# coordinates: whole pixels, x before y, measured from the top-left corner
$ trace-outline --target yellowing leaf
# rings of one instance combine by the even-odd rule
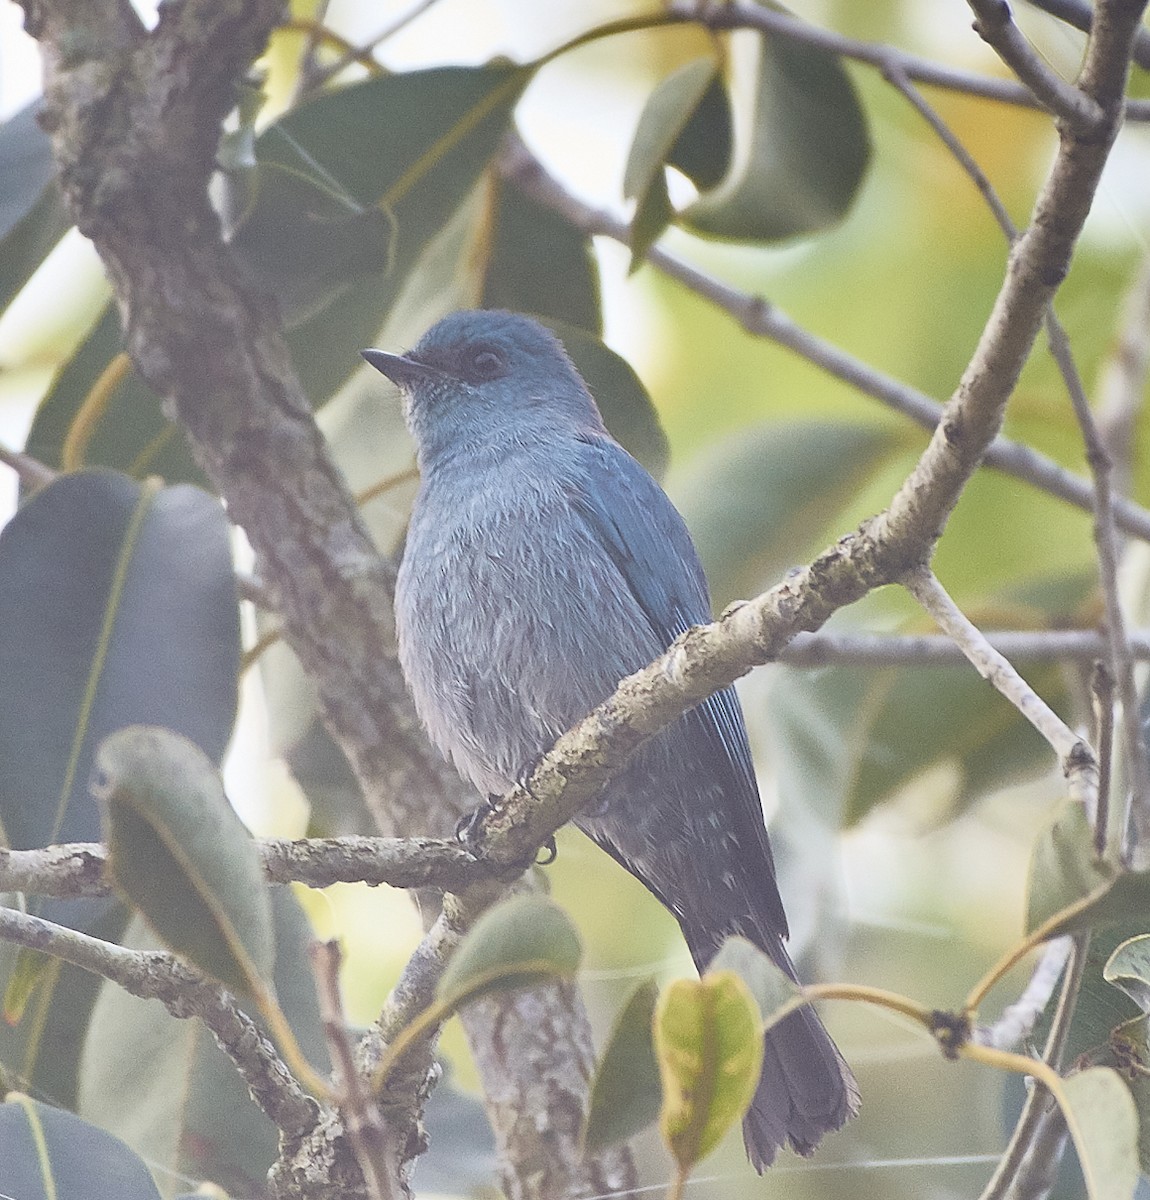
[[[763,1049],[759,1009],[745,982],[731,970],[706,974],[702,980],[675,980],[660,998],[655,1017],[655,1043],[663,1085],[664,1104],[660,1119],[661,1132],[681,1171],[686,1172],[714,1149],[727,1131],[741,1119],[752,1101],[762,1067]]]

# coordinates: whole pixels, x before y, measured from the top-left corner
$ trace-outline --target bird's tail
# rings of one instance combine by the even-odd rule
[[[778,1149],[785,1144],[804,1156],[811,1154],[825,1133],[838,1129],[859,1110],[859,1094],[855,1078],[813,1008],[805,1005],[766,1032],[762,1072],[755,1094],[743,1123],[744,1141],[749,1159],[759,1173],[773,1162]],[[791,978],[798,978],[779,936],[757,929],[745,931]],[[689,947],[699,969],[703,970],[716,950],[713,934],[701,934],[697,938],[685,929]]]

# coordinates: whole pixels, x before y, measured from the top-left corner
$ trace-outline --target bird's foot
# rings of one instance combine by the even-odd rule
[[[499,797],[491,796],[469,812],[461,816],[455,825],[454,836],[466,850],[474,855],[478,855],[483,841],[484,823],[496,810],[495,802]]]

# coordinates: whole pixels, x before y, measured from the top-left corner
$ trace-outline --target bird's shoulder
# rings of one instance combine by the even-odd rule
[[[611,438],[589,433],[580,439],[579,471],[571,499],[572,505],[613,559],[616,566],[657,631],[670,639],[694,623],[711,620],[708,590],[699,557],[685,523],[660,486],[639,463]]]

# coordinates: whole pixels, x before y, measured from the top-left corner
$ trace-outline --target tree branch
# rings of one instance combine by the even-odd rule
[[[920,567],[907,573],[902,581],[908,590],[956,643],[982,676],[1019,711],[1046,740],[1058,756],[1071,795],[1085,803],[1088,811],[1093,812],[1097,804],[1098,788],[1098,763],[1089,745],[1063,722],[1053,710],[1035,693],[1004,656],[995,651],[977,628],[961,611],[928,568]]]
[[[730,314],[751,335],[767,338],[789,349],[821,369],[929,430],[937,429],[945,408],[927,395],[872,368],[794,323],[784,312],[764,298],[739,291],[656,245],[647,254],[649,264]],[[587,235],[606,236],[625,245],[630,241],[630,225],[615,215],[582,202],[550,175],[519,140],[512,138],[500,159],[501,172],[531,197],[554,209]],[[1027,446],[996,436],[984,453],[985,464],[1030,483],[1086,511],[1093,511],[1093,485]],[[1150,511],[1120,499],[1115,504],[1116,523],[1126,532],[1150,542]]]
[[[289,1140],[301,1137],[314,1127],[320,1116],[319,1104],[302,1090],[269,1041],[223,987],[209,981],[165,951],[132,951],[11,908],[0,907],[0,939],[39,951],[112,981],[136,997],[159,1000],[176,1019],[199,1018],[203,1021],[246,1082],[253,1099]]]
[[[709,28],[717,30],[747,28],[803,42],[842,57],[875,67],[884,72],[893,69],[922,84],[1024,107],[1043,107],[1043,100],[1025,83],[962,72],[886,45],[865,42],[822,29],[784,11],[738,0],[679,0],[671,5],[672,11],[687,14]],[[1127,117],[1131,120],[1150,120],[1150,102],[1135,100],[1127,104]],[[1074,104],[1085,109],[1091,100],[1088,96]]]
[[[1030,45],[1015,23],[1007,0],[967,0],[975,14],[974,29],[995,51],[1002,60],[1029,89],[1046,109],[1064,121],[1079,135],[1087,136],[1103,123],[1104,115],[1101,106],[1053,71]]]

